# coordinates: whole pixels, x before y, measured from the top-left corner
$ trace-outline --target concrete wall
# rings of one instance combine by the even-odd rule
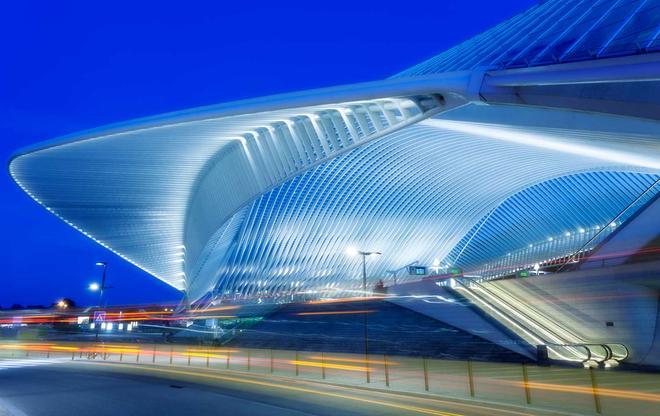
[[[535,353],[531,346],[515,335],[506,330],[503,326],[498,325],[497,321],[491,318],[462,299],[455,296],[453,291],[437,285],[432,281],[421,281],[397,285],[389,288],[389,294],[393,296],[387,299],[388,301],[461,329],[476,336],[487,340],[529,358],[535,358]]]
[[[579,335],[587,342],[602,343],[623,343],[631,350],[628,362],[660,366],[660,328],[658,327],[659,313],[660,262],[647,262],[637,264],[518,279],[497,281],[484,284],[496,286],[520,299]],[[614,326],[608,326],[606,322],[611,322]]]

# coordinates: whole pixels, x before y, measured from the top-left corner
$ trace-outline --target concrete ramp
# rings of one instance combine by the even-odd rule
[[[462,297],[458,296],[454,291],[439,286],[433,281],[429,280],[398,285],[391,287],[389,291],[393,297],[387,299],[387,301],[453,326],[471,334],[485,339],[493,343],[530,358],[536,357],[534,348],[522,339],[482,311],[475,307]]]

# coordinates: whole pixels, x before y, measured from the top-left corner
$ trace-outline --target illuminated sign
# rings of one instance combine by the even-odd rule
[[[101,323],[105,321],[106,316],[106,312],[104,311],[95,311],[94,314],[94,322],[97,323]]]
[[[462,269],[461,269],[457,267],[452,267],[447,271],[452,275],[462,275],[463,273]]]
[[[409,266],[408,269],[408,273],[411,275],[415,275],[419,276],[426,275],[427,273],[427,268],[422,266]]]

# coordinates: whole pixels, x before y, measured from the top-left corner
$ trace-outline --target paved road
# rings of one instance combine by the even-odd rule
[[[4,416],[3,412],[17,416],[128,415],[270,415],[319,415],[323,416],[352,415],[504,415],[511,416],[531,414],[521,410],[478,404],[471,404],[328,385],[314,382],[266,376],[249,375],[236,372],[210,372],[199,369],[174,368],[142,365],[42,360],[0,361],[0,416]]]

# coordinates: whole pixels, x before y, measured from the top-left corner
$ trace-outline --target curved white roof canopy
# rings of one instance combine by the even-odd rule
[[[186,288],[186,274],[196,268],[197,258],[213,233],[238,210],[260,194],[306,170],[351,149],[436,113],[467,102],[457,91],[464,90],[468,79],[463,73],[423,80],[389,81],[290,94],[198,109],[121,124],[55,140],[18,152],[10,161],[9,170],[18,185],[34,199],[73,227],[142,269],[181,290]]]
[[[284,289],[294,281],[305,281],[305,287],[315,288],[339,283],[347,288],[354,285],[356,264],[343,253],[349,244],[385,252],[373,273],[380,274],[416,261],[428,264],[435,258],[443,258],[482,217],[517,192],[543,181],[575,173],[591,171],[660,172],[657,122],[606,115],[471,102],[474,74],[458,73],[416,80],[390,81],[273,98],[152,119],[53,142],[18,154],[10,162],[10,172],[18,184],[33,198],[68,223],[131,262],[178,289],[187,289],[192,300],[219,286],[233,290],[255,286],[258,279],[272,290]],[[277,192],[283,195],[271,209],[264,209],[254,199]],[[257,208],[259,215],[248,215]]]
[[[659,128],[660,54],[660,31],[657,20],[660,0],[597,0],[547,0],[487,31],[388,80],[295,93],[183,111],[97,129],[48,142],[17,152],[8,165],[12,177],[31,197],[72,226],[124,258],[195,299],[208,291],[249,293],[357,286],[358,262],[343,255],[348,244],[384,252],[371,270],[376,277],[416,261],[427,265],[437,258],[474,268],[532,240],[609,220],[658,178],[660,170]]]
[[[616,182],[606,176],[592,178],[596,183],[586,183],[590,188],[613,189],[587,201],[588,212],[580,212],[585,206],[572,205],[574,213],[560,208],[571,203],[567,195],[535,201],[543,212],[561,211],[566,216],[539,223],[539,216],[510,213],[530,238],[577,229],[578,225],[607,221],[655,180],[660,168],[660,149],[654,135],[627,135],[583,130],[547,128],[541,126],[484,124],[457,120],[467,117],[516,122],[516,113],[525,115],[526,122],[545,118],[547,111],[494,106],[469,106],[427,119],[356,149],[287,182],[267,193],[235,215],[227,225],[219,230],[206,247],[199,270],[190,274],[190,293],[200,295],[214,288],[220,293],[286,292],[293,285],[299,290],[321,290],[326,288],[357,289],[361,286],[359,259],[348,257],[344,251],[350,246],[384,252],[383,256],[373,260],[370,269],[372,276],[387,277],[387,272],[417,261],[428,266],[436,259],[443,259],[478,221],[513,195],[534,185],[570,174],[594,172],[644,172],[638,184]],[[574,116],[574,123],[590,125],[607,124],[606,117],[590,115]],[[558,192],[588,193],[589,189],[569,188],[581,182],[571,177]],[[488,248],[491,257],[500,254],[505,247]],[[656,123],[650,123],[637,131],[652,132]],[[617,194],[627,195],[621,199],[615,198]]]

